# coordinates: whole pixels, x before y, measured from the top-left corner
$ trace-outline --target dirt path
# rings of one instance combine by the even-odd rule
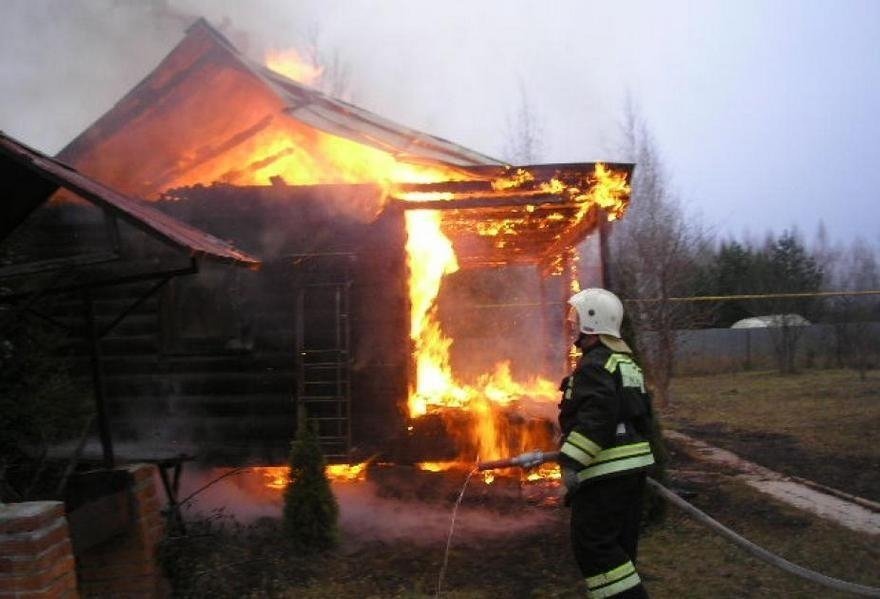
[[[862,533],[880,535],[880,505],[865,499],[849,496],[833,489],[820,490],[818,484],[793,478],[741,458],[735,454],[676,431],[666,430],[663,435],[679,449],[696,460],[732,471],[741,480],[750,486],[788,504]]]

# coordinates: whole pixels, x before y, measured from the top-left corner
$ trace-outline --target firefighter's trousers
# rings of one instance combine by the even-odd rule
[[[571,498],[571,533],[574,555],[588,586],[588,596],[592,599],[611,597],[624,599],[648,597],[635,568],[639,528],[645,484],[645,471],[638,471],[633,473],[587,482],[577,489]]]

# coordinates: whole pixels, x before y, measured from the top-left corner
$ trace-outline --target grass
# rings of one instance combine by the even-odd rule
[[[765,466],[811,479],[880,501],[880,478],[875,475],[880,466],[880,446],[872,441],[880,427],[880,373],[872,370],[864,382],[852,370],[814,370],[794,375],[784,376],[774,372],[752,372],[706,376],[678,377],[672,383],[672,406],[664,412],[664,423],[668,428],[679,429],[736,452]]]
[[[666,523],[648,535],[643,544],[641,569],[646,575],[652,597],[848,597],[792,576],[753,558],[737,547],[680,514],[673,514]],[[740,534],[794,562],[831,576],[863,584],[880,585],[880,552],[874,539],[826,522],[772,500],[735,481],[726,481],[700,488],[693,503]]]
[[[320,599],[342,597],[378,597],[417,598],[433,597],[443,554],[442,544],[372,543],[314,557],[294,555],[285,543],[278,524],[266,519],[252,527],[234,527],[199,538],[198,559],[187,561],[184,571],[191,584],[176,587],[180,597],[274,597]],[[642,535],[639,569],[653,598],[821,597],[846,597],[780,571],[756,559],[674,510],[668,519]],[[690,487],[697,493],[693,503],[748,538],[794,562],[838,578],[871,585],[880,585],[880,552],[876,540],[826,522],[772,500],[734,480],[722,478]],[[511,537],[457,540],[450,558],[444,597],[460,599],[523,597],[567,598],[584,597],[584,589],[570,553],[567,529],[568,510],[558,509],[550,525],[534,533]],[[512,509],[524,511],[538,508],[523,505]]]

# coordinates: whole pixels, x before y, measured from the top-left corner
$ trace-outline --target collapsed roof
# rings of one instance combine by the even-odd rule
[[[245,184],[268,183],[268,174],[262,179],[254,173],[273,163],[280,165],[294,157],[304,160],[296,146],[308,147],[311,165],[323,162],[335,166],[334,172],[322,178],[314,168],[301,181],[285,172],[289,183],[369,182],[356,179],[361,169],[376,169],[385,158],[412,165],[441,164],[454,168],[475,165],[502,165],[496,160],[448,141],[397,124],[287,78],[247,58],[202,18],[189,28],[185,37],[145,79],[59,153],[58,158],[110,185],[138,196],[152,198],[172,187],[220,182]],[[336,156],[354,150],[350,143],[375,150],[349,158]],[[345,179],[339,180],[339,171],[349,171]]]

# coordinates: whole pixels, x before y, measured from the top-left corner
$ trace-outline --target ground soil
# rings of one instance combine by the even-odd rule
[[[747,431],[719,423],[703,424],[679,424],[675,429],[730,451],[742,457],[776,471],[805,478],[874,501],[880,501],[880,458],[833,454],[815,450],[809,451],[804,449],[794,436],[779,433]]]
[[[193,597],[295,597],[299,598],[362,597],[434,597],[445,544],[445,533],[431,536],[432,519],[426,510],[424,535],[414,534],[384,541],[363,537],[363,531],[346,523],[339,550],[319,556],[298,555],[285,544],[276,519],[266,517],[251,526],[191,527],[191,539],[171,543],[170,557],[177,570],[177,595]],[[583,597],[586,591],[568,546],[568,510],[552,501],[493,499],[484,493],[475,493],[460,513],[442,596],[454,598]],[[671,448],[669,485],[707,513],[749,538],[795,562],[833,576],[866,584],[880,585],[880,553],[875,538],[860,535],[769,499],[723,472],[706,468]],[[643,533],[638,568],[654,598],[705,597],[844,597],[784,573],[753,558],[673,509],[663,522],[649,526]],[[417,505],[448,514],[453,501],[445,496],[440,500],[420,499]],[[474,518],[493,513],[500,526],[473,525]],[[510,527],[511,521],[534,519],[538,526]],[[401,515],[407,504],[393,504]]]
[[[164,554],[179,597],[295,597],[300,599],[350,597],[434,597],[443,558],[449,516],[463,473],[455,480],[434,479],[424,472],[409,493],[381,491],[368,497],[344,490],[337,494],[342,505],[342,541],[338,550],[318,556],[300,555],[285,543],[277,517],[265,517],[245,527],[216,518],[191,523],[188,538],[169,540]],[[678,380],[674,387],[674,407],[663,416],[667,425],[785,474],[793,474],[875,500],[880,500],[880,450],[870,443],[880,422],[880,378],[874,373],[864,382],[844,371],[825,371],[797,377],[780,377],[772,373],[744,373]],[[569,549],[567,509],[557,503],[550,488],[545,502],[535,495],[511,493],[510,486],[498,485],[495,491],[477,486],[469,490],[457,524],[442,596],[454,598],[584,597],[586,590]],[[795,563],[841,579],[880,587],[880,547],[875,536],[850,530],[784,504],[748,486],[731,471],[696,462],[669,445],[668,485],[709,515],[745,537]],[[653,598],[848,597],[790,575],[752,557],[671,507],[665,520],[648,526],[642,536],[637,567]]]
[[[794,375],[781,375],[772,371],[731,373],[708,376],[679,377],[673,380],[671,403],[662,413],[664,425],[737,454],[744,458],[783,474],[799,476],[874,501],[880,501],[880,446],[872,442],[880,428],[880,372],[872,371],[863,379],[849,369],[805,371]]]

